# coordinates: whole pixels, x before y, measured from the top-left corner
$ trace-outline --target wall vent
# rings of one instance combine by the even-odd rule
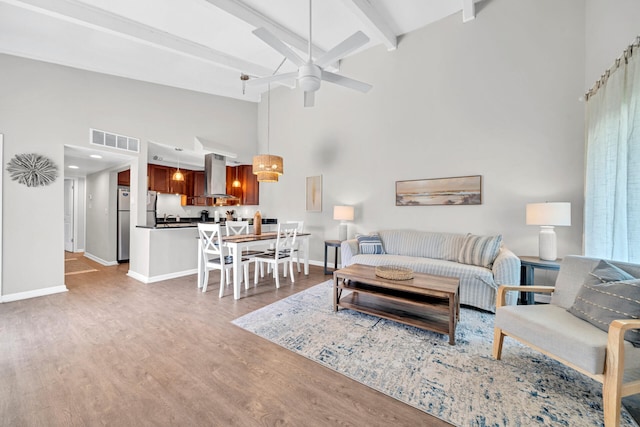
[[[122,150],[139,153],[139,139],[95,129],[90,129],[90,143],[96,145],[104,146]]]

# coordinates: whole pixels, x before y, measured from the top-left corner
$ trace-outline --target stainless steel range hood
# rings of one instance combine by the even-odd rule
[[[233,198],[235,197],[226,193],[226,160],[225,156],[213,153],[205,155],[205,196],[219,198]]]

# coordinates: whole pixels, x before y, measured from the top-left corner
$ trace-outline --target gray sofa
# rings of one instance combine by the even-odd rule
[[[378,232],[385,254],[360,253],[360,247],[357,239],[343,241],[341,245],[342,267],[357,263],[371,266],[392,265],[410,268],[416,272],[438,275],[458,277],[460,281],[460,304],[471,306],[495,313],[496,293],[499,285],[520,285],[520,260],[513,252],[500,245],[497,255],[488,265],[485,261],[485,266],[468,264],[459,262],[471,237],[479,237],[468,234],[442,233],[408,230],[387,230]],[[508,304],[516,304],[519,292],[509,292],[507,296]]]
[[[501,293],[510,290],[507,286],[500,288],[495,320],[493,355],[497,359],[501,359],[504,336],[509,336],[602,383],[606,427],[619,425],[621,397],[640,392],[640,347],[634,347],[624,334],[640,328],[637,297],[620,294],[615,282],[620,283],[631,282],[628,289],[638,286],[638,280],[605,279],[598,268],[602,264],[600,259],[577,256],[568,256],[563,259],[554,287],[533,286],[528,289],[538,292],[553,292],[551,304],[501,307]],[[608,263],[635,278],[640,277],[640,265],[620,262],[608,261]]]

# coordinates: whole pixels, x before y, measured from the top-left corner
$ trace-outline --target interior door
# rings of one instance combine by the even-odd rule
[[[64,182],[64,245],[65,251],[72,252],[74,251],[74,181],[71,179],[65,179]]]

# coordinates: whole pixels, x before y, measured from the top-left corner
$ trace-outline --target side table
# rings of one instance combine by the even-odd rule
[[[534,285],[534,273],[535,269],[540,269],[558,271],[560,268],[561,259],[553,260],[555,261],[542,260],[538,257],[530,256],[519,256],[521,263],[521,286],[530,286]],[[535,304],[534,294],[533,292],[521,292],[520,302],[523,304]]]
[[[328,248],[331,247],[335,248],[334,269],[337,270],[338,268],[338,252],[340,248],[341,244],[341,240],[324,240],[324,275],[332,274],[332,272],[328,270],[327,262],[328,260]]]

